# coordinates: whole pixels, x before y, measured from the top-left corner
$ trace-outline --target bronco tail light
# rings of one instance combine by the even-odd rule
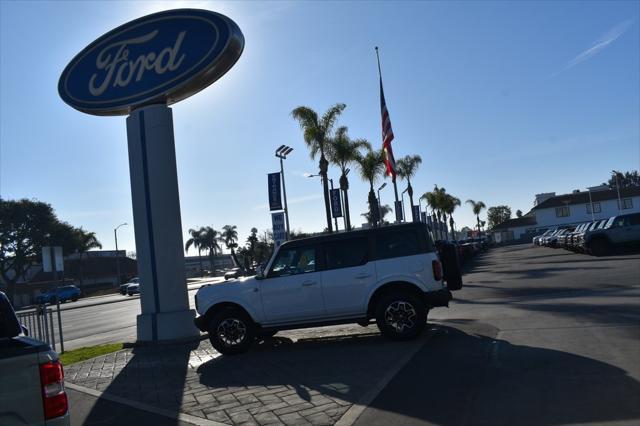
[[[437,282],[442,280],[442,266],[439,260],[433,260],[432,262],[432,266],[434,278]]]
[[[64,389],[64,375],[62,366],[58,360],[40,365],[40,376],[42,387],[45,419],[50,419],[64,415],[68,410],[68,403],[67,396]]]

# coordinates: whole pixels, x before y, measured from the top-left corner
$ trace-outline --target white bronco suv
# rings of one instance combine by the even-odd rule
[[[235,354],[247,350],[256,338],[272,336],[279,330],[312,327],[344,323],[355,323],[366,325],[374,318],[382,334],[396,340],[414,338],[424,329],[429,309],[447,305],[452,296],[443,280],[443,269],[427,227],[421,223],[409,223],[319,236],[286,242],[279,247],[264,268],[255,277],[244,277],[202,287],[195,295],[196,309],[199,315],[194,322],[200,330],[208,332],[212,345],[222,354]]]

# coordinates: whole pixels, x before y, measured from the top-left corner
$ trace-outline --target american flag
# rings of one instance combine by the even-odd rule
[[[380,93],[381,105],[382,127],[382,132],[383,148],[385,155],[386,174],[393,177],[395,180],[396,174],[396,166],[391,143],[394,138],[389,115],[386,105],[383,88],[382,80],[380,77]]]

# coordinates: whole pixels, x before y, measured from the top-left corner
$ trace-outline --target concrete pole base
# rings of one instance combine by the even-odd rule
[[[141,314],[137,316],[137,338],[139,342],[155,342],[159,343],[164,342],[198,337],[201,333],[195,326],[193,321],[195,316],[195,310],[182,310],[175,311]],[[154,327],[156,328],[157,336],[157,340],[154,340]]]

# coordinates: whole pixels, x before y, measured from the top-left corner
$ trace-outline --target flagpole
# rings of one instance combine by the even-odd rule
[[[399,201],[398,192],[397,188],[396,177],[392,175],[392,181],[394,189],[395,201],[394,207],[394,211],[396,210],[398,201]],[[376,55],[380,81],[382,86],[381,66],[380,63],[378,46],[375,46]],[[397,212],[396,214],[396,219],[397,217]]]

